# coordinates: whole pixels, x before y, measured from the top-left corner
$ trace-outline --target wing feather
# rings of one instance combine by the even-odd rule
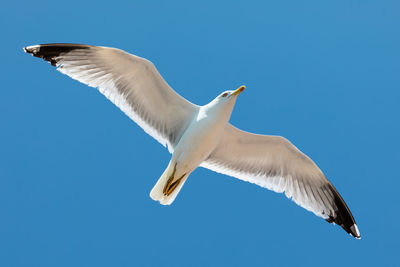
[[[168,150],[172,153],[176,144],[198,110],[198,106],[191,103],[176,93],[164,80],[150,61],[125,52],[119,49],[76,44],[44,44],[23,48],[26,52],[50,62],[54,66],[61,72],[83,83],[96,88],[148,133],[163,145],[168,146]]]
[[[242,131],[229,124],[228,124],[224,131],[220,142],[207,159],[200,166],[247,181],[269,189],[279,193],[285,192],[285,195],[299,205],[325,219],[329,222],[334,222],[356,238],[361,238],[354,219],[350,211],[340,195],[330,182],[326,179],[324,175],[314,162],[283,137],[275,136],[257,135]]]

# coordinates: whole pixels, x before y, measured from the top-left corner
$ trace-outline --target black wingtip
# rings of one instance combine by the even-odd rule
[[[344,201],[333,185],[329,183],[328,186],[331,192],[333,193],[334,197],[334,203],[336,207],[334,216],[330,216],[325,220],[330,223],[334,223],[341,226],[345,231],[354,237],[361,240],[361,236],[356,223],[349,209]]]
[[[42,58],[47,61],[51,63],[51,65],[56,66],[57,66],[57,58],[63,53],[67,53],[73,50],[80,49],[87,49],[92,47],[93,46],[79,44],[63,43],[54,43],[50,44],[45,44],[28,46],[23,48],[24,51],[36,57]]]

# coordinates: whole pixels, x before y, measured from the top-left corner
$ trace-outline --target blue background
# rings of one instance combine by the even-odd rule
[[[0,11],[1,42],[0,153],[0,266],[339,266],[398,266],[399,236],[399,164],[400,30],[399,1],[374,0],[288,1],[105,1],[35,1],[3,2]],[[244,182],[200,168],[192,174],[173,205],[165,208],[150,199],[149,192],[167,165],[170,157],[167,151],[96,91],[57,72],[48,63],[23,53],[22,46],[48,42],[72,42],[117,47],[151,60],[171,86],[183,96],[196,104],[205,104],[221,92],[245,84],[248,88],[239,98],[231,119],[232,124],[248,131],[285,136],[316,162],[346,200],[360,228],[362,240],[353,239],[339,227],[330,224],[297,206],[283,196]]]

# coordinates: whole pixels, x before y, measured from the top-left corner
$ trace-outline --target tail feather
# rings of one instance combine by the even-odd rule
[[[158,201],[163,205],[170,205],[175,199],[181,189],[187,178],[189,174],[185,174],[180,177],[175,177],[176,171],[176,165],[170,163],[153,188],[150,193],[150,196],[153,200]]]

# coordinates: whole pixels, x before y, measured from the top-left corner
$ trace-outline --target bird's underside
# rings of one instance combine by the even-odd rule
[[[24,51],[49,62],[61,72],[83,83],[96,88],[117,106],[149,134],[166,147],[173,154],[177,148],[182,137],[190,128],[193,121],[205,108],[191,103],[176,93],[164,80],[150,61],[127,53],[119,49],[76,44],[47,44],[25,47]],[[277,192],[282,193],[304,208],[323,218],[330,223],[335,223],[339,225],[347,232],[357,238],[361,237],[352,214],[340,195],[313,161],[300,151],[286,139],[278,136],[258,135],[242,131],[226,122],[218,142],[199,165],[203,167],[250,182]],[[174,199],[192,170],[187,173],[180,172],[179,167],[170,164],[162,176],[165,179],[153,188],[156,199],[164,199],[166,204],[171,204],[166,200]]]

